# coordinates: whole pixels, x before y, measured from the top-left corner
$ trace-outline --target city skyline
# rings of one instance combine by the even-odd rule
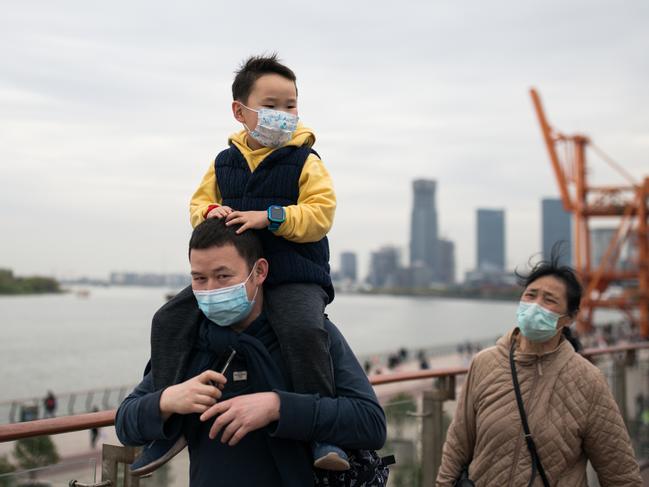
[[[541,203],[542,237],[542,250],[544,259],[548,261],[555,246],[559,244],[560,258],[560,263],[570,265],[572,264],[573,243],[572,236],[572,214],[566,211],[560,198],[542,198]]]
[[[506,216],[505,209],[477,208],[476,213],[476,233],[477,237],[476,254],[476,263],[475,270],[487,272],[495,271],[500,272],[504,271],[506,267],[506,247],[505,243],[506,239]]]
[[[410,236],[410,253],[409,258],[410,266],[424,265],[435,272],[438,264],[439,253],[438,246],[438,227],[437,210],[435,197],[436,185],[436,180],[418,179],[412,182],[413,195],[411,213]]]
[[[526,264],[529,257],[540,250],[541,228],[538,201],[558,192],[527,90],[538,87],[552,125],[565,133],[582,132],[638,179],[646,174],[646,155],[649,150],[649,116],[647,112],[649,72],[640,64],[648,38],[649,5],[638,0],[623,3],[612,16],[609,2],[596,0],[584,6],[553,0],[538,5],[497,1],[488,10],[477,0],[459,3],[418,3],[406,12],[399,4],[350,5],[339,0],[268,13],[267,22],[293,26],[270,39],[256,28],[243,38],[234,22],[213,29],[214,21],[239,15],[237,5],[197,4],[194,8],[143,1],[136,5],[118,0],[98,9],[78,0],[68,0],[63,4],[12,2],[3,11],[0,27],[7,48],[0,53],[0,182],[0,217],[4,238],[0,240],[0,267],[12,268],[17,275],[105,276],[117,268],[141,272],[186,272],[189,232],[188,200],[216,154],[227,145],[227,136],[241,128],[230,114],[232,73],[247,55],[276,51],[298,76],[300,119],[316,132],[316,148],[333,178],[339,204],[330,236],[333,269],[339,267],[340,252],[349,249],[359,253],[358,273],[366,276],[370,252],[386,241],[409,252],[411,184],[416,178],[437,180],[438,238],[454,242],[457,276],[475,267],[474,208],[487,205],[507,211],[507,269]],[[611,170],[594,163],[589,169],[593,184],[618,183]],[[313,32],[305,15],[327,28]],[[251,0],[250,9],[265,9],[266,4]]]

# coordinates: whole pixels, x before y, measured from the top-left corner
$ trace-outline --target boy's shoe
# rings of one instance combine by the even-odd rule
[[[156,440],[144,447],[141,453],[130,466],[130,473],[134,476],[138,476],[148,475],[166,463],[186,447],[187,443],[185,437],[182,435],[176,439],[164,440]]]
[[[314,467],[325,470],[338,471],[345,471],[350,469],[350,466],[348,457],[344,451],[338,447],[330,444],[313,442],[312,446],[314,457]]]

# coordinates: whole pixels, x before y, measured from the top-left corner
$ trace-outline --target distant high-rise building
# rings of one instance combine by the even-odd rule
[[[505,267],[505,214],[504,210],[498,209],[477,209],[477,270],[484,271],[502,271]]]
[[[617,230],[616,228],[595,228],[590,230],[591,260],[592,266],[595,267],[599,266]]]
[[[595,268],[599,266],[608,249],[609,246],[618,230],[617,228],[605,227],[603,228],[596,228],[590,229],[590,239],[591,265]],[[610,255],[609,253],[609,259],[606,265],[609,269],[612,261],[611,257],[615,257],[615,269],[630,269],[637,265],[637,256],[636,251],[635,236],[631,235],[623,240],[618,240],[616,247]]]
[[[453,284],[455,281],[455,255],[454,244],[452,241],[441,239],[439,242],[439,252],[437,276],[439,282],[447,284]]]
[[[370,266],[369,274],[367,280],[370,285],[378,288],[394,286],[397,280],[400,266],[400,253],[398,248],[393,246],[385,246],[376,251],[371,253]]]
[[[341,261],[340,278],[348,280],[354,282],[357,280],[357,258],[355,253],[351,252],[341,252]]]
[[[549,260],[553,246],[559,242],[561,242],[559,263],[562,265],[570,265],[572,261],[572,245],[571,214],[563,209],[563,205],[561,200],[557,198],[544,198],[542,201],[542,248],[544,260]]]
[[[435,269],[437,263],[436,261],[438,254],[438,226],[435,199],[436,181],[420,179],[413,181],[414,198],[411,219],[410,260],[411,266],[415,267],[423,265],[431,269]]]

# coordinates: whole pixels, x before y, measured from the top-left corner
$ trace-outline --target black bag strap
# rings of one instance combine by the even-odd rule
[[[512,343],[510,348],[509,359],[515,393],[518,407],[524,431],[528,449],[532,458],[532,475],[528,486],[531,486],[535,478],[537,468],[545,487],[551,487],[548,481],[530,431],[518,381],[514,358],[514,352],[516,341],[512,338]]]
[[[468,466],[463,466],[459,477],[452,486],[455,487],[475,487],[475,483],[469,478],[468,470]]]

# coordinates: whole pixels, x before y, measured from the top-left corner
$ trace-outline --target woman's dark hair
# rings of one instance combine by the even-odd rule
[[[525,290],[531,283],[544,276],[552,276],[564,283],[566,290],[567,312],[569,316],[576,316],[579,312],[583,289],[575,270],[569,266],[561,263],[562,254],[561,249],[565,242],[557,242],[553,246],[548,260],[542,260],[532,265],[530,260],[531,271],[528,273],[519,273],[516,269],[514,272],[518,282]],[[564,327],[563,332],[565,336],[571,343],[576,351],[580,351],[582,347],[577,338],[572,335],[572,333],[568,327]]]

